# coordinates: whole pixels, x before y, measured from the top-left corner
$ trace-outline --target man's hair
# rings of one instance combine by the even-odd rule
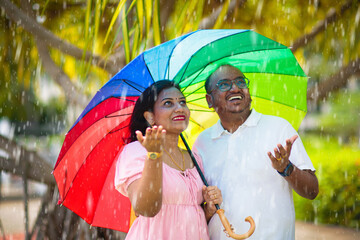
[[[219,66],[206,78],[205,83],[205,89],[208,94],[211,91],[210,86],[211,78],[214,73],[220,68],[225,66],[237,68],[238,70],[238,68],[230,64],[226,63],[227,64],[223,64]],[[240,68],[239,70],[241,71]]]
[[[134,108],[131,118],[130,125],[130,142],[137,141],[136,132],[137,130],[141,131],[144,136],[146,128],[150,126],[146,119],[145,120],[144,113],[147,111],[153,112],[155,103],[159,95],[163,90],[174,87],[181,91],[179,86],[172,81],[168,80],[161,80],[155,82],[144,91],[140,96],[136,102]]]

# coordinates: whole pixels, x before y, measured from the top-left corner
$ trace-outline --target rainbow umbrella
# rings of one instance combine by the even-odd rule
[[[127,65],[111,79],[98,91],[66,135],[65,139],[53,172],[59,191],[59,203],[65,206],[80,216],[88,223],[92,225],[127,232],[134,217],[129,200],[114,189],[114,180],[116,160],[122,149],[128,142],[130,117],[136,101],[142,91],[156,81],[164,79],[169,79],[178,83],[187,99],[191,114],[190,124],[184,135],[191,145],[201,131],[215,123],[218,119],[216,113],[208,108],[205,98],[204,81],[217,67],[225,63],[239,67],[246,77],[250,79],[250,92],[253,100],[252,105],[258,112],[280,116],[286,119],[297,129],[306,113],[306,98],[307,78],[290,50],[285,46],[250,30],[200,30],[169,41],[142,53]]]

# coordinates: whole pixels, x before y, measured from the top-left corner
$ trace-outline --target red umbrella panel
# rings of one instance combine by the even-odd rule
[[[59,203],[68,207],[86,221],[94,226],[99,226],[109,228],[113,228],[120,231],[127,232],[130,225],[130,221],[129,217],[131,210],[131,206],[129,200],[118,192],[114,187],[114,182],[116,161],[114,161],[129,137],[128,125],[130,120],[130,115],[132,111],[136,97],[124,99],[116,98],[110,98],[95,107],[76,125],[72,129],[66,136],[68,140],[59,156],[62,160],[56,166],[57,169],[62,171],[54,171],[54,175],[57,181],[60,195]],[[115,105],[122,106],[120,111],[108,113]],[[105,128],[105,131],[98,131],[99,128]],[[76,139],[76,145],[70,143]]]

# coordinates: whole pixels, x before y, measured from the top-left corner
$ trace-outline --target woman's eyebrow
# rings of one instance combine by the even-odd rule
[[[169,100],[180,99],[185,99],[185,97],[175,98],[165,97],[167,98],[163,98],[161,101]]]

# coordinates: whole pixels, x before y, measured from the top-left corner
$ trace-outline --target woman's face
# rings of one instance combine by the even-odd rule
[[[154,121],[150,124],[154,125],[154,124],[158,126],[161,125],[170,133],[177,133],[179,134],[186,129],[189,123],[190,110],[188,109],[185,98],[181,92],[177,88],[173,87],[171,88],[165,89],[161,91],[155,103],[153,113],[153,119]]]

